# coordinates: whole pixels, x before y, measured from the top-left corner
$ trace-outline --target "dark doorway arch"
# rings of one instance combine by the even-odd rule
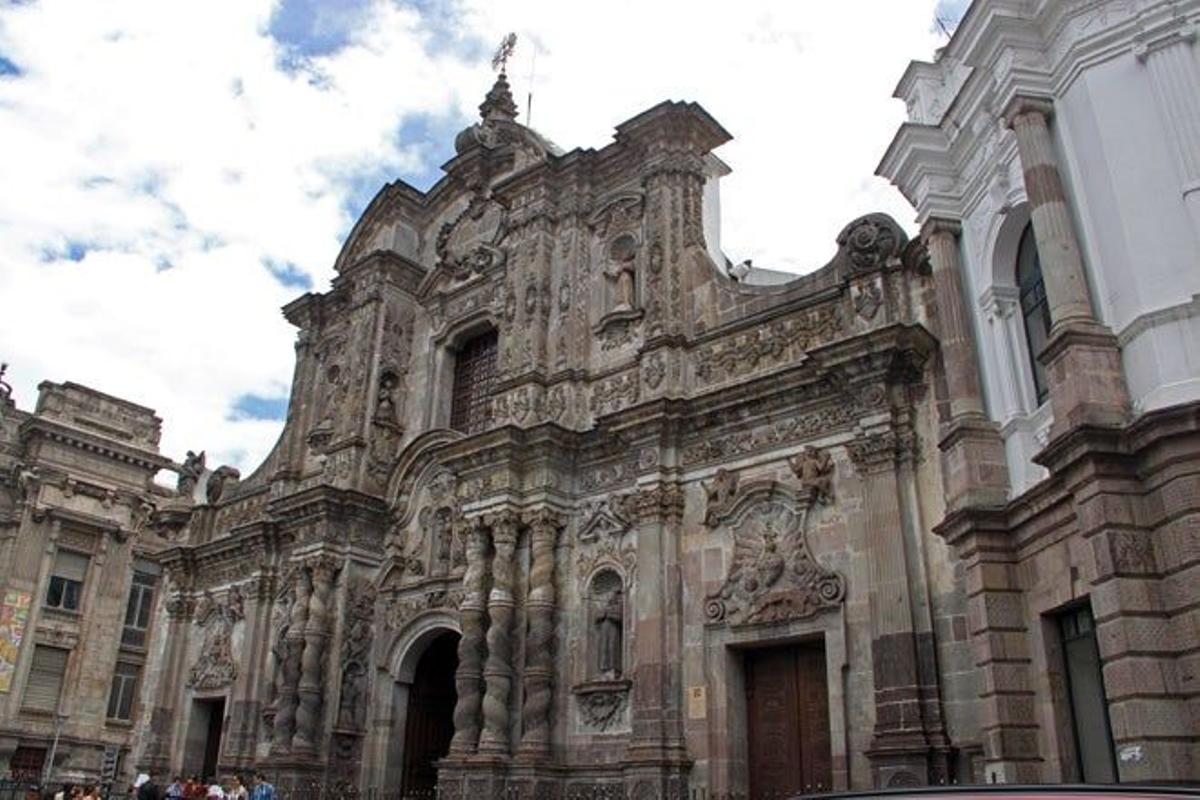
[[[409,693],[405,724],[404,749],[401,794],[433,792],[437,781],[436,762],[447,754],[453,734],[453,712],[456,701],[456,692],[454,679],[457,667],[457,647],[460,636],[451,630],[440,634],[430,643],[417,664]]]

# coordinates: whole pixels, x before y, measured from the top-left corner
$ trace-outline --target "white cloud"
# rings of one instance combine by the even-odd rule
[[[300,292],[273,279],[262,263],[291,264],[322,290],[350,220],[344,208],[364,175],[427,174],[428,144],[395,140],[399,125],[419,114],[442,118],[473,113],[492,79],[484,61],[450,42],[495,42],[510,28],[522,37],[509,73],[523,110],[534,41],[538,42],[533,117],[534,126],[564,147],[605,145],[615,124],[666,98],[698,100],[737,137],[718,152],[735,170],[723,185],[724,244],[732,258],[753,257],[756,265],[805,271],[827,261],[840,226],[862,212],[884,209],[907,224],[912,214],[897,193],[870,175],[903,113],[889,94],[909,58],[927,57],[938,43],[930,27],[935,0],[836,3],[676,2],[590,4],[467,0],[430,20],[412,8],[377,0],[362,13],[345,46],[293,70],[280,67],[289,53],[267,33],[275,5],[263,0],[198,5],[135,0],[104,4],[46,0],[0,11],[0,53],[23,72],[0,80],[0,298],[0,357],[7,358],[22,407],[32,407],[39,379],[73,380],[155,407],[165,420],[164,452],[177,457],[187,449],[208,448],[211,459],[253,469],[278,434],[278,422],[228,418],[236,397],[285,395],[292,374],[292,332],[277,309]]]

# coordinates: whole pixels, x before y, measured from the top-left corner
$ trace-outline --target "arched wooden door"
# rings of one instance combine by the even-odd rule
[[[437,784],[436,762],[447,754],[453,734],[453,710],[456,702],[455,677],[458,662],[457,657],[459,634],[447,631],[432,641],[418,663],[409,693],[405,731],[401,795],[432,793]]]

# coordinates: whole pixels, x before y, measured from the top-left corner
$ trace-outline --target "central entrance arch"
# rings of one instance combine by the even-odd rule
[[[459,634],[453,631],[443,630],[432,639],[417,662],[408,696],[407,711],[404,723],[404,745],[401,775],[401,795],[429,793],[431,797],[437,782],[436,762],[447,754],[454,731],[453,712],[457,697],[454,680],[458,662],[457,653]]]

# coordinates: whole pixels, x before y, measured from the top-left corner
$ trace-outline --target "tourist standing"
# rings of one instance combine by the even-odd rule
[[[227,800],[249,800],[249,793],[240,776],[235,773],[230,780],[229,789],[227,793]]]
[[[253,788],[250,795],[250,800],[277,800],[276,790],[274,786],[266,780],[265,774],[260,771],[254,774],[253,781]]]

